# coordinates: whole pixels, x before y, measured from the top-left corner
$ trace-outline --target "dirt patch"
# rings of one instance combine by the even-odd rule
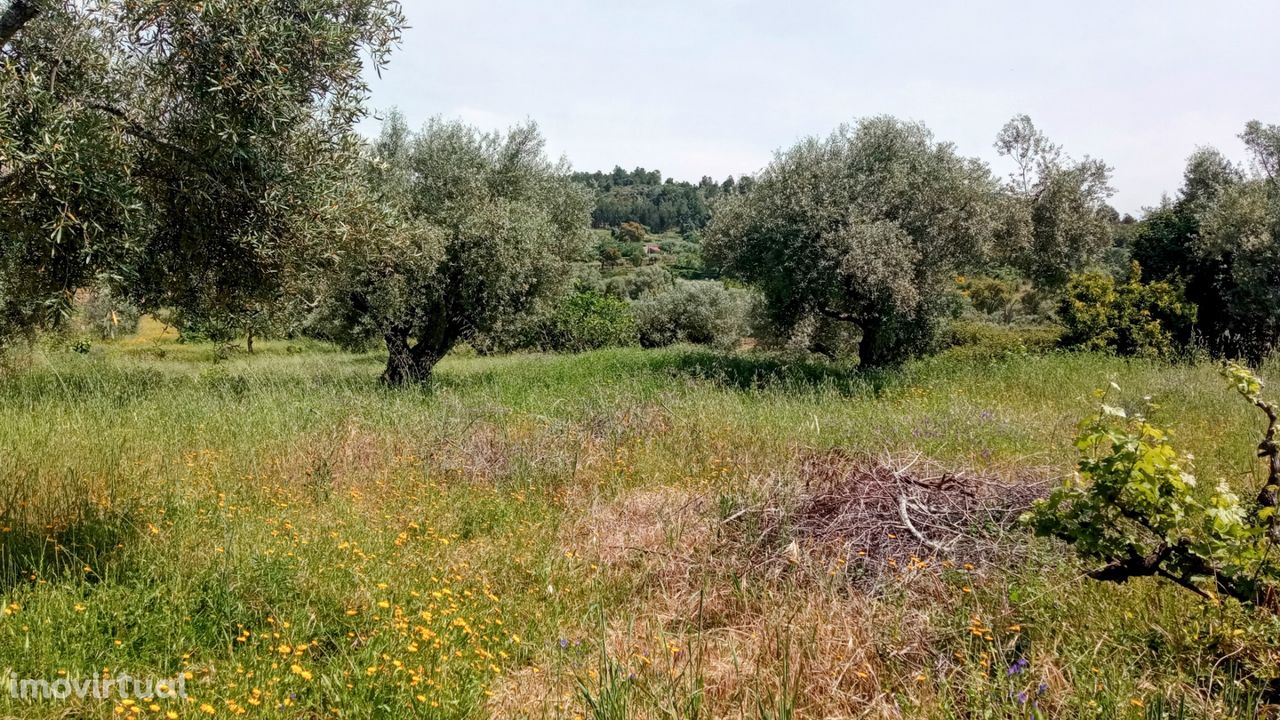
[[[662,565],[688,566],[696,562],[706,550],[711,536],[713,519],[707,516],[707,501],[703,496],[671,487],[658,487],[628,492],[613,501],[592,500],[579,522],[570,526],[562,537],[566,551],[608,566],[630,566],[639,561]]]

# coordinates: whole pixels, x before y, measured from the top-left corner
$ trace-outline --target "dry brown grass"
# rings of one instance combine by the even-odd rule
[[[782,487],[779,476],[759,479],[745,491],[763,499],[731,513],[704,494],[667,486],[629,490],[609,500],[587,491],[568,497],[570,521],[562,532],[561,550],[625,586],[632,600],[599,628],[578,628],[593,646],[590,652],[553,653],[544,669],[513,674],[502,681],[492,704],[496,716],[539,717],[516,708],[562,709],[576,706],[579,680],[589,688],[608,684],[602,676],[612,666],[636,688],[635,717],[670,717],[693,695],[700,695],[706,717],[755,717],[761,705],[791,704],[797,717],[901,717],[901,698],[908,697],[916,707],[933,704],[935,679],[963,672],[963,661],[949,654],[961,638],[944,628],[956,593],[939,578],[943,567],[957,562],[943,557],[962,549],[975,559],[1007,560],[1011,519],[1039,490],[1013,490],[994,479],[937,471],[926,463],[893,466],[884,461],[834,452],[797,454]],[[866,565],[879,562],[878,582],[893,577],[904,605],[892,607],[868,592]],[[908,508],[935,537],[946,538],[946,550],[930,547],[933,539],[901,526],[898,496],[913,492]]]
[[[524,448],[507,432],[495,426],[483,423],[471,427],[466,431],[455,436],[441,438],[430,450],[430,462],[433,470],[450,479],[464,479],[488,483],[508,477],[512,473],[516,457]]]
[[[348,417],[334,425],[304,434],[295,439],[287,450],[274,456],[270,476],[288,479],[305,488],[345,492],[385,479],[398,462],[411,456],[409,446],[403,439],[393,435],[373,431],[363,426],[358,418]]]
[[[712,536],[712,519],[707,516],[707,500],[703,496],[672,487],[657,487],[630,491],[609,502],[597,497],[577,499],[587,503],[576,522],[571,523],[564,532],[564,544],[566,549],[609,567],[638,563],[656,569],[686,568],[700,561]]]

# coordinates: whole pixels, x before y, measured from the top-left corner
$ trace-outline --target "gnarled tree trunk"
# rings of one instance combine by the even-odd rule
[[[436,333],[429,337],[419,337],[414,344],[410,345],[411,337],[407,331],[392,329],[384,333],[384,338],[388,351],[388,361],[381,378],[383,384],[391,386],[399,386],[422,383],[430,380],[433,368],[448,352],[456,341],[456,336],[444,333]]]
[[[861,331],[858,350],[859,356],[859,367],[870,369],[880,368],[888,366],[899,360],[892,332],[885,322],[873,316],[858,321]]]
[[[383,334],[388,351],[388,358],[386,367],[381,377],[381,382],[386,385],[398,386],[424,379],[417,376],[421,373],[414,359],[407,332],[390,330]]]

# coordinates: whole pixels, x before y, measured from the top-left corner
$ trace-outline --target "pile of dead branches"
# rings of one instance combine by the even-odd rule
[[[1047,494],[1048,484],[1043,475],[1002,479],[946,470],[919,456],[871,457],[835,449],[802,455],[798,468],[803,488],[787,497],[782,495],[753,512],[759,517],[759,546],[782,561],[794,563],[802,556],[846,568],[850,575],[873,581],[927,567],[952,566],[1006,564],[1016,561],[1027,548],[1027,532],[1018,527],[1018,519],[1034,500]]]

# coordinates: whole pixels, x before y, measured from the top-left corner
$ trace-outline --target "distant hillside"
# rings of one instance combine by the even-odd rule
[[[615,228],[627,222],[639,223],[654,233],[678,232],[687,233],[704,228],[710,218],[710,206],[720,195],[741,191],[750,185],[751,178],[744,176],[740,181],[730,177],[718,184],[707,175],[697,184],[662,177],[661,171],[639,168],[629,171],[617,166],[611,172],[575,173],[573,179],[596,192],[596,203],[592,215],[592,225],[596,228]]]

